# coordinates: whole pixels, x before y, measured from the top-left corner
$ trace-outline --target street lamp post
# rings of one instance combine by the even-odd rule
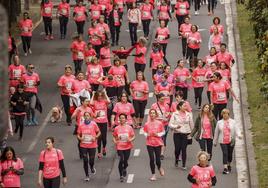
[[[8,26],[7,15],[5,9],[0,4],[0,140],[2,139],[5,133],[8,126],[8,50],[8,46],[7,48],[8,42]]]

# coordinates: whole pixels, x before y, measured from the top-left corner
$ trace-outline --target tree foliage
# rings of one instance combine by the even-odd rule
[[[249,0],[247,6],[248,11],[249,9],[250,15],[250,21],[252,22],[256,40],[256,45],[258,49],[258,51],[259,67],[262,78],[262,86],[260,90],[267,101],[268,99],[268,1],[266,0]]]

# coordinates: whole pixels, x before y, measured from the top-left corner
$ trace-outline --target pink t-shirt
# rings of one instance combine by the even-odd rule
[[[192,86],[195,88],[204,87],[205,85],[205,81],[204,83],[205,77],[205,75],[207,71],[205,68],[201,68],[197,67],[196,70],[195,68],[192,74],[192,77],[196,79],[196,82],[193,78],[192,81]]]
[[[26,73],[27,74],[23,74],[22,77],[22,82],[24,83],[25,87],[24,91],[27,92],[37,93],[38,92],[37,85],[36,86],[37,82],[41,81],[40,80],[39,75],[36,73],[31,74],[33,75],[29,75]]]
[[[86,11],[86,7],[84,6],[78,7],[80,6],[76,6],[74,9],[74,13],[76,13],[74,20],[77,22],[81,22],[86,20],[86,13],[85,15]]]
[[[72,90],[74,82],[75,76],[73,75],[68,76],[64,75],[62,75],[58,81],[58,85],[63,87],[60,88],[61,92],[61,95],[68,95],[72,93]]]
[[[118,8],[120,12],[123,12],[124,6],[124,0],[114,0],[114,3],[118,5]]]
[[[166,103],[162,104],[158,103],[158,104],[157,106],[157,103],[153,103],[151,107],[151,109],[153,109],[157,111],[158,116],[158,120],[160,120],[163,124],[163,125],[167,126],[168,124],[168,120],[169,122],[170,115],[168,115],[166,114],[170,112],[170,109],[169,104]],[[161,112],[162,110],[162,114]],[[159,105],[159,108],[158,106]]]
[[[113,134],[113,136],[119,139],[119,140],[116,144],[116,149],[119,150],[128,150],[132,148],[133,146],[132,142],[129,142],[128,139],[133,137],[135,134],[133,128],[129,125],[117,125],[119,126],[115,127]]]
[[[214,30],[215,26],[216,27],[218,28],[218,32],[222,34],[224,34],[224,27],[221,25],[220,24],[216,25],[215,24],[211,26],[210,27],[210,31],[209,29],[210,33],[211,34],[212,34]]]
[[[230,81],[231,77],[231,74],[229,69],[223,69],[225,70],[219,69],[218,71],[221,75],[222,76],[222,80],[226,81],[231,85]]]
[[[73,116],[77,117],[76,118],[76,122],[78,126],[82,125],[84,122],[84,114],[85,112],[89,112],[92,118],[93,116],[94,118],[95,113],[94,115],[92,108],[88,107],[81,106],[77,108],[76,108],[73,114]]]
[[[173,112],[175,112],[177,109],[178,102],[177,101],[172,103],[170,111]],[[186,106],[186,110],[189,112],[192,112],[192,108],[189,102],[188,101],[184,101]]]
[[[127,72],[124,66],[120,65],[121,66],[116,67],[118,66],[113,66],[109,69],[108,74],[114,75],[113,76],[114,80],[117,82],[117,86],[124,86],[125,84],[125,78],[127,74]]]
[[[175,4],[176,13],[178,16],[182,16],[187,15],[189,14],[189,10],[188,10],[190,6],[189,5],[188,1],[180,2],[178,1],[176,5]]]
[[[26,70],[24,66],[22,65],[16,66],[13,64],[12,63],[9,67],[9,78],[10,80],[9,85],[13,87],[16,87],[20,82],[20,78],[21,80],[22,75],[26,73]]]
[[[153,8],[151,4],[146,5],[148,4],[143,4],[143,6],[142,4],[140,8],[141,12],[141,19],[143,20],[147,20],[152,19],[152,15],[151,13],[153,10]]]
[[[161,83],[157,83],[154,89],[155,89],[155,92],[159,94],[161,93],[164,94],[166,99],[167,99],[166,102],[168,103],[170,102],[170,98],[169,96],[172,92],[173,86],[169,83],[166,84],[168,85],[162,85]]]
[[[202,41],[200,33],[196,31],[197,32],[192,33],[194,32],[190,32],[187,40],[188,46],[189,48],[196,49],[200,48],[200,44]]]
[[[202,125],[202,138],[208,139],[212,138],[212,131],[211,133],[212,128],[209,118],[207,115],[204,115]]]
[[[231,140],[231,131],[229,121],[224,121],[223,132],[223,144],[230,144]]]
[[[170,8],[166,5],[167,6],[160,5],[159,7],[158,5],[159,15],[159,20],[166,20],[170,19],[170,17],[168,13],[169,9]]]
[[[22,20],[19,22],[19,26],[21,31],[21,36],[26,36],[30,37],[32,36],[32,32],[33,24],[31,19],[25,19],[27,20]]]
[[[69,17],[70,9],[70,7],[69,3],[65,3],[61,2],[58,6],[58,11],[61,16]]]
[[[212,37],[211,41],[212,39],[212,46],[210,47],[215,47],[217,52],[220,51],[220,46],[222,42],[223,36],[220,34],[214,35],[213,33]]]
[[[143,93],[145,92],[149,92],[149,86],[147,82],[145,81],[140,81],[136,80],[131,83],[130,88],[131,88],[133,92],[132,96],[133,100],[138,100],[143,101],[148,99],[148,94]]]
[[[146,54],[147,49],[144,45],[144,47],[139,46],[141,45],[136,45],[136,54],[138,54],[142,53],[143,55],[141,57],[137,57],[136,55],[135,59],[135,63],[142,64],[146,64],[145,54]]]
[[[86,80],[80,80],[82,81],[75,79],[73,84],[72,87],[72,91],[73,89],[74,93],[78,93],[82,90],[85,89],[89,91],[91,90],[91,87],[88,81]]]
[[[95,50],[92,48],[90,49],[86,49],[84,54],[85,56],[85,60],[86,64],[92,63],[91,62],[92,58],[96,56],[97,55]]]
[[[210,66],[212,62],[217,62],[217,59],[216,54],[212,56],[210,55],[205,56],[204,60],[206,64],[206,67],[209,67]]]
[[[101,101],[95,100],[94,100],[92,105],[91,103],[91,105],[93,109],[95,115],[96,113],[96,117],[94,119],[95,122],[98,123],[106,123],[108,122],[107,113],[108,103],[109,105],[108,101],[104,100],[99,100]]]
[[[87,78],[90,84],[99,84],[97,80],[101,77],[103,76],[103,70],[101,65],[97,64],[96,65],[94,64],[88,64],[87,69]]]
[[[99,4],[95,5],[96,4],[92,4],[90,8],[91,14],[91,19],[96,20],[98,20],[99,19],[101,14],[102,8]]]
[[[21,187],[20,178],[20,176],[11,171],[9,171],[6,175],[1,177],[0,179],[4,185],[4,187]],[[0,162],[0,175],[1,173],[1,172],[10,168],[11,167],[12,167],[16,170],[19,170],[24,168],[24,166],[22,160],[19,158],[17,158],[17,161],[11,160],[5,160],[4,162]]]
[[[59,161],[64,159],[62,151],[58,149],[52,148],[54,149],[48,150],[43,150],[40,154],[39,158],[39,162],[43,162],[44,164],[43,173],[43,177],[47,179],[51,179],[60,176],[60,166]]]
[[[101,45],[102,43],[102,39],[100,38],[102,35],[101,31],[96,27],[94,28],[92,27],[88,29],[88,34],[90,37],[89,42],[93,44],[91,45]],[[94,36],[97,35],[99,36]]]
[[[72,49],[77,50],[77,53],[74,53],[73,51],[72,56],[73,60],[84,60],[85,56],[84,58],[85,55],[84,55],[86,48],[86,43],[84,41],[78,42],[79,41],[74,41],[73,43],[72,41],[71,48]]]
[[[190,75],[190,71],[186,68],[176,68],[173,74],[175,78],[176,82],[176,86],[183,87],[188,87],[187,80],[187,79]]]
[[[160,27],[156,29],[158,30],[156,32],[157,36],[157,41],[161,44],[167,44],[168,42],[167,38],[170,33],[168,28],[166,27],[162,28]]]
[[[80,143],[80,147],[85,148],[96,148],[97,146],[97,139],[93,140],[99,132],[100,131],[98,126],[97,125],[94,121],[91,121],[89,125],[84,124],[86,123],[81,124],[78,128],[77,133],[78,134],[83,137],[83,139]]]
[[[217,57],[217,61],[220,62],[225,62],[228,67],[231,67],[232,63],[232,62],[234,59],[232,55],[228,52],[222,53],[223,52],[218,52],[216,56]]]
[[[111,65],[111,53],[110,48],[108,48],[102,47],[100,50],[100,57],[101,55],[100,60],[100,64],[103,68],[106,67],[110,67]],[[103,55],[105,58],[102,58]]]
[[[135,111],[133,105],[131,103],[127,103],[117,102],[114,107],[113,112],[116,113],[115,120],[115,125],[118,125],[119,123],[119,116],[122,112],[123,113],[127,115],[127,121],[128,125],[132,125],[133,124],[133,120],[131,116],[132,115],[136,112]]]
[[[192,23],[191,25],[190,23],[188,24],[184,23],[180,25],[180,32],[182,32],[182,36],[185,38],[189,38],[188,37],[191,32]]]
[[[200,184],[192,184],[192,188],[210,188],[212,187],[208,185],[211,183],[212,179],[215,175],[215,174],[214,170],[212,166],[202,167],[198,166],[200,165],[197,165],[193,166],[190,172],[190,175],[193,176],[194,179],[199,180]]]
[[[226,94],[230,88],[230,86],[227,81],[220,80],[218,83],[214,82],[211,83],[208,89],[211,93],[212,91],[212,103],[219,104],[226,104],[227,102],[227,96]]]
[[[111,32],[110,31],[108,24],[104,23],[98,23],[96,27],[97,27],[101,34],[102,35],[102,39],[103,41],[107,39],[106,38],[105,31],[107,33]]]
[[[45,17],[52,17],[53,4],[50,0],[48,3],[44,3],[42,9],[42,16]]]
[[[156,134],[161,133],[165,131],[164,126],[162,122],[158,120],[153,120],[155,121],[150,121],[146,122],[143,129],[145,133],[149,134],[148,135],[146,139],[146,145],[155,147],[164,145],[163,143],[163,139],[159,136],[149,136],[152,134]]]
[[[119,13],[119,10],[114,10],[113,13],[114,22],[114,26],[120,26],[121,25]]]

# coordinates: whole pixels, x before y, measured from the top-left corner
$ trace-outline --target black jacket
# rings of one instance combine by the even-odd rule
[[[16,104],[15,106],[11,104],[13,108],[13,113],[19,113],[26,112],[26,104],[25,106],[24,102],[29,102],[29,98],[27,94],[23,92],[22,93],[16,92],[11,98],[11,102],[17,103]]]

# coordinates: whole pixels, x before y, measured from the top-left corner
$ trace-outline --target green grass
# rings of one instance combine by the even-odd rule
[[[268,188],[268,177],[267,179],[268,171],[268,107],[267,103],[261,95],[259,90],[261,81],[260,74],[258,73],[257,54],[257,50],[255,46],[254,33],[252,28],[252,24],[248,20],[249,16],[247,11],[244,6],[238,4],[237,8],[238,16],[238,25],[240,32],[240,40],[243,53],[243,57],[245,68],[245,75],[248,92],[248,99],[251,122],[253,126],[252,129],[254,137],[253,138],[253,142],[255,150],[259,182],[259,188]]]

